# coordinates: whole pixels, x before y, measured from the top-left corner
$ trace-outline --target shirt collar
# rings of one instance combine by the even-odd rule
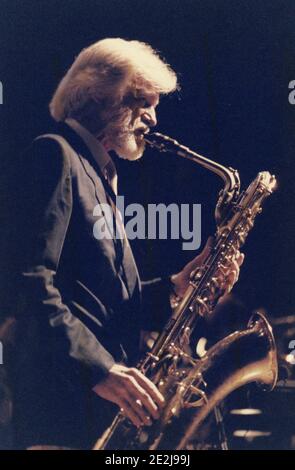
[[[82,139],[90,151],[103,174],[109,182],[116,193],[117,185],[117,174],[115,166],[110,156],[101,143],[83,126],[76,120],[72,118],[67,118],[65,121]]]

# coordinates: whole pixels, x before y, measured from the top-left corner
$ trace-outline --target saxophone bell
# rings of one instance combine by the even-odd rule
[[[234,332],[213,346],[202,359],[198,372],[206,384],[202,389],[206,396],[203,406],[197,409],[191,418],[182,437],[176,445],[176,450],[184,449],[193,442],[204,420],[213,409],[225,398],[235,390],[249,383],[254,382],[265,391],[272,391],[276,384],[278,377],[278,366],[277,351],[271,325],[262,313],[257,312],[249,319],[247,329]]]

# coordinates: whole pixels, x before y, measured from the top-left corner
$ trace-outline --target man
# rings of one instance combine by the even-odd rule
[[[94,44],[81,52],[58,86],[50,104],[51,115],[58,122],[54,133],[38,137],[25,153],[20,182],[21,203],[17,225],[21,230],[16,258],[17,288],[17,349],[13,370],[15,439],[17,448],[26,448],[47,445],[90,449],[110,418],[107,403],[117,404],[137,427],[158,418],[164,399],[153,383],[132,366],[137,362],[139,333],[142,328],[161,329],[170,314],[169,296],[173,290],[176,295],[182,296],[188,284],[190,272],[201,263],[210,248],[209,242],[203,253],[170,279],[157,279],[146,284],[141,283],[127,238],[115,205],[117,186],[116,170],[108,151],[113,150],[120,157],[130,160],[140,159],[144,150],[144,134],[156,124],[156,109],[161,94],[170,93],[177,88],[176,75],[151,47],[141,42],[118,39],[105,39]],[[96,219],[93,214],[94,206],[106,203],[112,208],[116,226],[124,236],[111,239],[93,237],[93,227]],[[238,253],[230,270],[220,276],[221,289],[228,292],[237,279],[243,256]]]

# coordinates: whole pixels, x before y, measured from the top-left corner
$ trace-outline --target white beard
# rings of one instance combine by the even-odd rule
[[[145,142],[142,135],[138,133],[138,127],[144,127],[141,125],[136,127],[130,125],[131,117],[131,110],[122,109],[114,119],[110,119],[103,132],[104,138],[107,142],[111,150],[114,150],[119,157],[125,159],[132,161],[136,160],[142,157],[145,147]]]
[[[134,133],[129,133],[124,135],[112,142],[112,147],[116,154],[121,158],[132,161],[136,160],[142,157],[145,147],[145,143],[142,137],[137,137]]]

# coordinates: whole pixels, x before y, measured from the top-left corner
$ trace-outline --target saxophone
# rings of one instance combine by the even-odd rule
[[[194,330],[200,317],[209,317],[223,293],[219,287],[218,274],[230,265],[235,254],[245,242],[264,201],[276,188],[276,179],[268,171],[260,172],[245,191],[240,194],[240,182],[238,172],[200,155],[167,136],[157,133],[145,135],[146,144],[163,152],[171,152],[200,164],[223,179],[224,187],[220,192],[215,211],[217,227],[212,250],[203,264],[192,272],[189,285],[182,299],[175,304],[172,315],[154,345],[151,351],[147,353],[137,366],[158,388],[165,398],[165,406],[159,419],[150,426],[142,426],[139,430],[120,412],[95,445],[94,450],[108,449],[117,450],[187,449],[204,420],[221,401],[234,390],[250,382],[255,382],[267,390],[272,390],[276,384],[278,370],[276,348],[272,330],[266,318],[260,313],[255,313],[251,318],[246,329],[234,332],[214,345],[202,358],[194,357],[189,347],[191,334]]]

